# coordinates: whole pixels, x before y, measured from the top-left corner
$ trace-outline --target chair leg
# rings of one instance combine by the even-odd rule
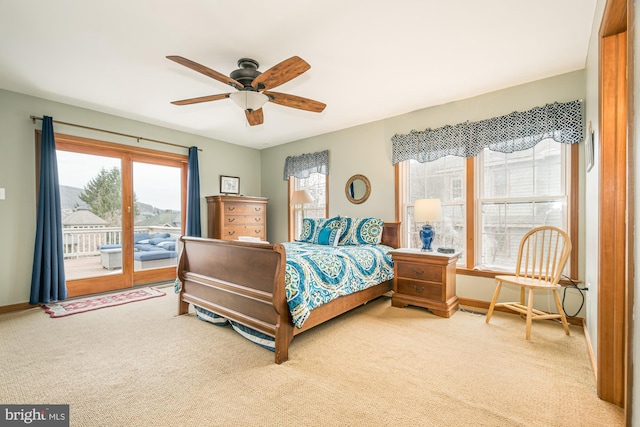
[[[496,302],[498,298],[501,288],[502,282],[498,280],[494,293],[493,297],[491,301],[489,309],[486,316],[486,323],[488,324],[489,322],[495,307]]]
[[[526,340],[530,340],[530,337],[532,320],[533,312],[532,314],[533,308],[533,288],[529,288],[528,304],[527,308],[526,323]]]
[[[554,289],[553,292],[558,312],[560,314],[560,318],[562,322],[566,335],[570,335],[570,332],[567,320],[563,310],[557,289]]]
[[[520,305],[523,306],[524,306],[525,302],[525,289],[526,288],[522,287],[520,289]],[[525,316],[523,315],[525,314],[521,313],[519,314],[521,319]]]

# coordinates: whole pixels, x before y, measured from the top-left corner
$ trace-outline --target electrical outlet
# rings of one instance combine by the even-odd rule
[[[0,200],[4,200],[5,198],[5,188],[0,188]]]

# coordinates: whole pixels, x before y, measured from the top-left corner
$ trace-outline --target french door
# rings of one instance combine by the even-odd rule
[[[142,284],[171,280],[176,277],[177,254],[177,238],[184,233],[187,171],[187,156],[65,135],[55,134],[63,216],[63,249],[68,292],[70,297],[126,288]]]

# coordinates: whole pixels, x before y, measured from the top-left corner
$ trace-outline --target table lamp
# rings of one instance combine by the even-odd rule
[[[295,190],[292,195],[291,200],[292,205],[301,205],[302,218],[304,218],[304,204],[313,202],[313,198],[306,188],[302,190]]]
[[[441,199],[420,199],[415,201],[414,208],[414,221],[419,222],[426,222],[419,234],[423,245],[422,247],[422,251],[432,251],[431,245],[436,232],[429,222],[440,221],[442,217]]]

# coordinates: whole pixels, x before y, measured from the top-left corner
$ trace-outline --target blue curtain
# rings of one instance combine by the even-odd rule
[[[187,199],[186,230],[186,235],[188,236],[201,237],[201,223],[200,200],[199,170],[198,161],[198,148],[194,146],[189,148],[188,165]]]
[[[52,118],[44,115],[42,124],[40,166],[37,214],[37,224],[31,285],[30,304],[36,304],[67,299],[67,292],[64,267],[61,208],[57,164],[56,150]]]

